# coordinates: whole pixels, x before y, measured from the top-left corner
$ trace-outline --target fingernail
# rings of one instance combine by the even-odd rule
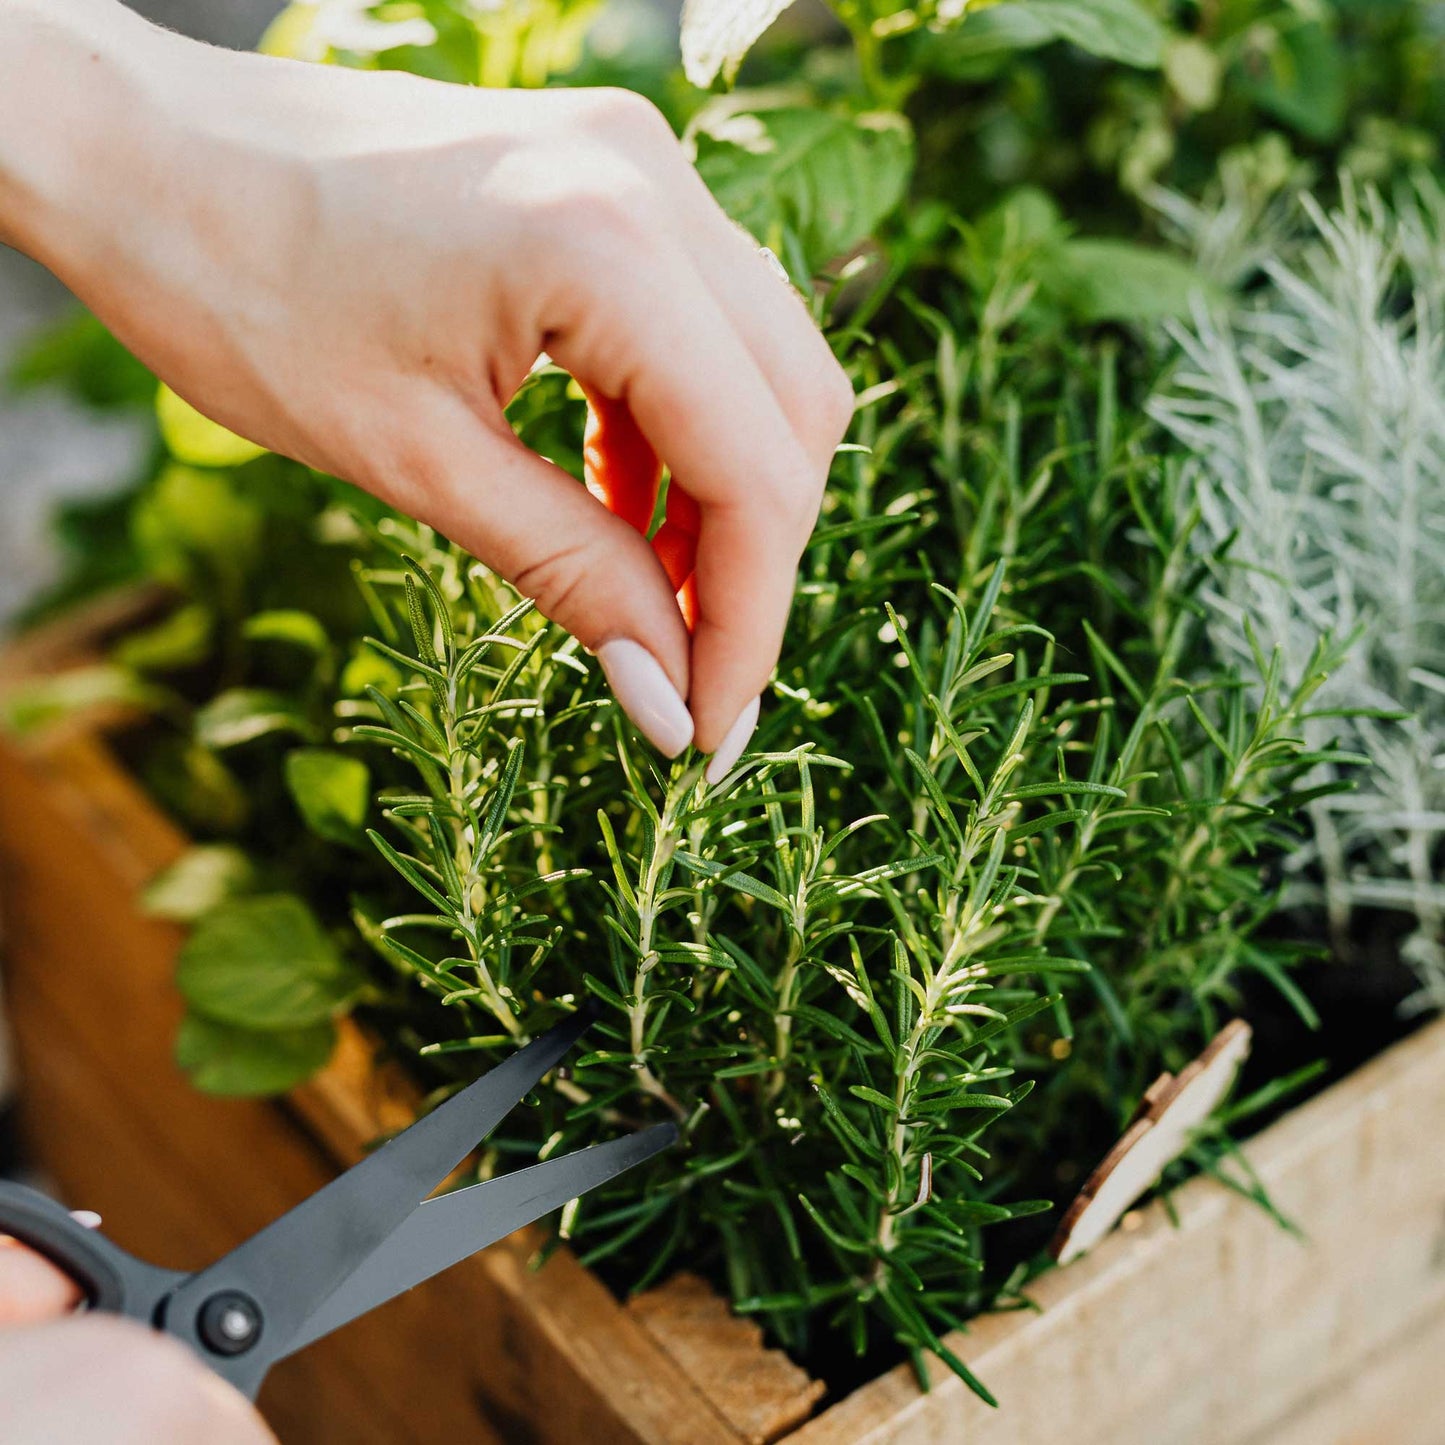
[[[717,785],[742,755],[755,730],[760,710],[760,698],[754,698],[743,709],[715,751],[705,773],[706,782],[710,785]]]
[[[614,696],[632,721],[653,745],[669,757],[675,757],[687,747],[693,737],[693,722],[684,702],[651,652],[629,639],[616,639],[599,646],[597,656]]]

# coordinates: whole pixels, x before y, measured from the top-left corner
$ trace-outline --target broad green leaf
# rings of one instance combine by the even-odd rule
[[[177,985],[193,1009],[211,1019],[251,1029],[288,1029],[314,1024],[343,1012],[362,986],[362,977],[340,952],[307,905],[294,895],[279,894],[230,900],[206,915],[182,947],[177,966]]]
[[[249,858],[240,848],[225,843],[193,846],[148,884],[141,896],[144,911],[154,916],[182,922],[194,922],[227,900],[248,891],[254,883],[255,873]]]
[[[235,434],[206,417],[162,383],[157,390],[156,413],[162,436],[169,451],[179,461],[193,466],[210,467],[229,467],[241,465],[265,454],[266,449]]]
[[[1085,322],[1144,322],[1188,316],[1197,300],[1212,305],[1222,302],[1221,292],[1180,256],[1125,241],[1102,239],[1076,239],[1061,244],[1039,263],[1044,285],[1058,301]]]
[[[309,829],[318,836],[329,841],[347,844],[358,844],[371,800],[371,781],[369,768],[361,760],[333,750],[318,748],[302,748],[290,752],[285,758],[285,777],[289,791]]]
[[[194,723],[195,738],[204,746],[216,749],[234,747],[276,732],[289,732],[307,736],[312,730],[294,701],[278,693],[260,689],[234,688],[220,693],[197,712]]]
[[[389,696],[396,694],[401,688],[404,678],[403,672],[388,659],[380,655],[372,648],[363,644],[355,644],[341,674],[338,684],[338,693],[344,697],[362,696],[370,686]]]
[[[1031,18],[1048,26],[1057,38],[1067,41],[1092,54],[1139,68],[1156,68],[1162,63],[1166,35],[1159,22],[1139,0],[1027,0],[1027,9]]]
[[[793,0],[684,0],[681,23],[681,45],[684,69],[687,79],[698,87],[707,88],[720,76],[730,84],[747,52],[780,15],[792,5]]]
[[[132,536],[149,573],[159,581],[174,584],[188,590],[196,577],[234,576],[251,565],[258,553],[263,527],[262,513],[256,500],[240,495],[225,475],[180,465],[169,465],[136,502],[131,521]]]
[[[816,270],[872,234],[905,193],[913,164],[913,137],[905,120],[893,115],[838,116],[819,109],[783,108],[755,113],[733,114],[696,133],[698,170],[727,213],[781,255],[786,251],[785,237],[796,236],[811,269]]]
[[[69,669],[26,683],[5,695],[0,705],[0,724],[16,733],[34,732],[65,718],[96,709],[119,707],[150,711],[164,706],[170,695],[146,682],[124,667],[107,663]]]
[[[1223,68],[1218,53],[1204,40],[1194,35],[1174,35],[1168,40],[1163,61],[1165,75],[1172,90],[1191,110],[1210,111],[1219,102],[1223,80]]]
[[[214,629],[214,617],[210,609],[200,604],[188,604],[176,608],[154,624],[126,633],[112,649],[111,656],[117,663],[140,672],[163,672],[193,666],[203,661],[210,653]]]
[[[162,736],[140,761],[140,776],[147,790],[190,829],[210,833],[233,833],[246,822],[252,805],[246,790],[217,753],[187,737]]]
[[[319,654],[326,650],[329,640],[325,629],[319,620],[310,613],[295,609],[279,609],[254,613],[243,625],[243,635],[251,640],[285,642]]]
[[[1163,62],[1166,32],[1155,17],[1137,0],[1024,0],[1020,3],[999,3],[965,16],[963,23],[935,42],[924,58],[936,68],[963,79],[988,73],[1011,53],[1064,40],[1102,58],[1145,69],[1157,68]]]
[[[1001,258],[1017,256],[1021,252],[1055,244],[1067,234],[1058,204],[1047,192],[1033,186],[1021,186],[1012,191],[982,216],[970,228],[980,255],[996,262]]]
[[[1241,93],[1309,139],[1323,143],[1337,139],[1345,122],[1349,100],[1349,73],[1344,51],[1335,36],[1319,23],[1295,23],[1270,31],[1271,45],[1263,52],[1248,50],[1236,65],[1232,78]]]
[[[258,1031],[220,1023],[192,1012],[182,1018],[175,1042],[175,1062],[187,1074],[194,1087],[207,1094],[236,1097],[257,1097],[282,1093],[305,1081],[327,1063],[335,1043],[335,1027],[329,1020],[293,1029]]]

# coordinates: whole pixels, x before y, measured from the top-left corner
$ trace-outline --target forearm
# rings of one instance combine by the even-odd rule
[[[139,177],[134,163],[145,150],[152,121],[146,91],[161,47],[174,40],[114,0],[0,0],[0,239],[26,252],[64,276],[104,245],[107,226],[122,221],[124,199]]]

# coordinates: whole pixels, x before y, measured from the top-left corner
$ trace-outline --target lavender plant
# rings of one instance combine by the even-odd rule
[[[1320,889],[1343,953],[1356,909],[1404,912],[1414,924],[1403,951],[1421,977],[1413,1008],[1445,1007],[1445,719],[1445,368],[1441,326],[1445,282],[1445,195],[1423,175],[1390,205],[1375,190],[1347,187],[1332,212],[1304,197],[1308,236],[1287,253],[1264,261],[1267,289],[1225,321],[1205,316],[1178,334],[1183,362],[1152,412],[1192,453],[1183,495],[1199,510],[1204,548],[1229,548],[1207,591],[1214,645],[1257,683],[1262,673],[1247,640],[1256,636],[1277,652],[1285,678],[1302,676],[1320,629],[1361,634],[1305,727],[1317,740],[1338,733],[1377,764],[1355,791],[1312,801],[1313,840],[1290,863],[1300,896]]]

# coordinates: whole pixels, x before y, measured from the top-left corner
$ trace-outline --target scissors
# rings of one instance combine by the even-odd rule
[[[678,1138],[674,1125],[662,1124],[430,1199],[426,1197],[563,1057],[595,1017],[581,1010],[518,1051],[211,1266],[195,1273],[171,1271],[134,1258],[53,1201],[23,1186],[0,1183],[0,1229],[47,1258],[73,1278],[86,1296],[82,1307],[130,1317],[186,1342],[214,1372],[253,1399],[270,1368],[279,1361],[528,1223],[659,1153]]]

